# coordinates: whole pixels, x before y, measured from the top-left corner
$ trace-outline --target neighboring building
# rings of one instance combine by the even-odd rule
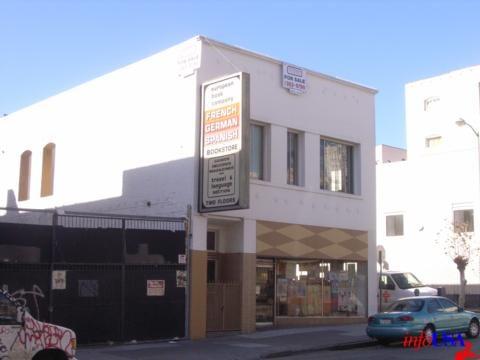
[[[0,119],[0,170],[1,174],[0,206],[28,208],[62,208],[93,212],[159,216],[189,216],[189,207],[191,212],[189,328],[191,338],[203,338],[208,330],[228,330],[255,331],[256,323],[295,324],[360,322],[376,310],[375,243],[375,137],[374,100],[375,90],[307,69],[307,88],[305,93],[297,95],[282,87],[282,62],[262,55],[199,36],[138,62],[86,83]],[[206,213],[197,213],[200,142],[201,84],[213,79],[240,71],[250,74],[250,200],[248,209]],[[226,324],[228,315],[239,315],[239,319]],[[218,307],[223,291],[229,301]]]
[[[405,149],[398,148],[390,146],[384,145],[378,145],[376,148],[376,160],[377,164],[386,163],[390,163],[400,161],[405,161],[407,158],[407,153]]]
[[[445,255],[442,247],[436,241],[439,232],[454,221],[467,222],[478,244],[480,185],[478,136],[466,126],[458,127],[458,119],[463,119],[476,129],[480,129],[480,65],[411,83],[406,85],[406,120],[408,161],[403,150],[384,146],[377,146],[377,242],[385,248],[387,262],[391,270],[404,270],[412,272],[427,284],[459,284],[458,270],[452,260]],[[479,257],[474,257],[467,269],[467,284],[480,284]]]

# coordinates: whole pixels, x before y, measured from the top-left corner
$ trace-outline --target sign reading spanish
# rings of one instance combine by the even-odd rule
[[[283,62],[282,86],[287,89],[288,89],[290,93],[297,94],[302,94],[306,92],[307,81],[306,80],[306,70],[302,68],[289,64]]]
[[[243,73],[239,73],[204,83],[202,87],[201,147],[199,212],[209,212],[248,208],[248,173],[249,165],[248,161],[249,109],[249,74]]]

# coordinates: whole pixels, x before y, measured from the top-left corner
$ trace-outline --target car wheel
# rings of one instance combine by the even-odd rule
[[[434,325],[428,325],[424,328],[423,333],[424,331],[424,335],[428,342],[429,343],[430,343],[431,345],[435,330],[433,326]]]
[[[469,324],[468,330],[466,333],[467,337],[470,338],[476,338],[479,336],[480,330],[479,324],[478,320],[474,319],[472,319]]]

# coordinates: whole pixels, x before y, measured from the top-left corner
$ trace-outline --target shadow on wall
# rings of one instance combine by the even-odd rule
[[[81,220],[75,218],[66,225],[62,223],[56,229],[57,248],[54,255],[51,250],[53,215],[53,211],[17,211],[13,209],[28,208],[17,201],[14,190],[10,189],[7,193],[7,210],[0,218],[0,262],[10,262],[47,263],[53,256],[59,261],[84,262],[82,255],[86,250],[90,255],[90,261],[101,263],[106,262],[120,262],[122,254],[121,241],[123,232],[114,221],[91,221],[85,218]],[[187,206],[193,202],[194,190],[194,164],[193,157],[170,162],[124,171],[122,181],[122,196],[58,207],[58,210],[83,212],[98,214],[108,214],[169,217],[185,217],[187,213]],[[131,225],[125,232],[126,246],[126,263],[161,264],[173,264],[177,261],[178,243],[177,235],[170,233],[176,231],[162,225],[150,225],[139,222]],[[161,228],[162,246],[157,242]],[[61,199],[56,198],[57,203],[61,203]],[[93,247],[97,251],[90,252]],[[165,251],[164,244],[169,250]]]
[[[196,186],[195,161],[193,157],[127,170],[123,172],[122,189],[122,196],[94,201],[89,201],[68,205],[64,205],[61,198],[56,198],[57,209],[68,211],[79,211],[84,212],[154,216],[179,217],[185,216],[187,212],[187,204],[194,203],[194,190]],[[32,222],[42,224],[39,213],[33,214],[20,213],[14,210],[10,210],[0,217],[0,222],[24,222],[21,218],[32,217]],[[22,208],[22,202],[18,203],[14,191],[10,188],[7,192],[7,208]],[[70,189],[72,193],[76,189]],[[48,220],[45,224],[51,224]]]
[[[12,189],[9,189],[7,192],[7,196],[6,207],[9,208],[18,208],[17,202],[16,198],[15,193]],[[9,212],[10,211],[7,211],[7,215]],[[12,212],[11,209],[10,212]]]

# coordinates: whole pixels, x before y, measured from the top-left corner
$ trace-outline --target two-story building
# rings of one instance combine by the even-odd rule
[[[284,325],[362,321],[376,310],[375,191],[375,114],[373,89],[314,71],[286,64],[274,58],[198,36],[150,57],[78,86],[0,119],[0,206],[43,209],[58,208],[99,213],[162,216],[184,216],[190,218],[189,287],[188,325],[190,338],[204,337],[207,331],[224,330],[254,331],[261,323]],[[249,81],[234,81],[241,93],[248,128],[243,128],[244,163],[247,171],[225,174],[247,184],[246,208],[200,213],[201,196],[230,187],[231,183],[204,188],[199,183],[224,181],[203,176],[204,147],[226,136],[223,129],[236,123],[217,123],[207,128],[201,121],[230,114],[231,109],[207,113],[208,108],[222,107],[221,101],[232,102],[232,97],[214,101],[218,88],[201,86],[215,79],[242,72]],[[220,136],[206,141],[202,132],[217,132]],[[206,105],[207,90],[212,101]]]

